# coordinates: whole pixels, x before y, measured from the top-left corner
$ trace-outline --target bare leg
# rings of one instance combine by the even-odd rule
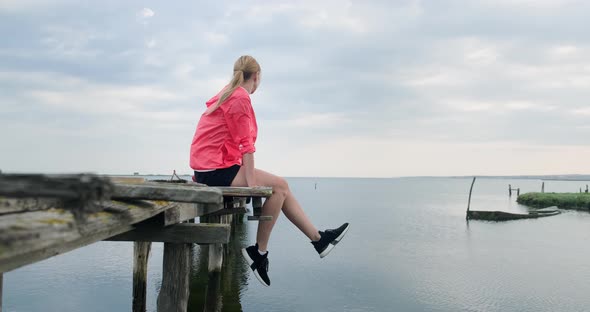
[[[292,193],[289,191],[285,200],[283,206],[282,210],[285,215],[294,225],[298,227],[300,231],[304,233],[310,240],[315,241],[321,239],[318,231],[309,219]]]
[[[266,200],[262,208],[262,213],[273,217],[272,221],[265,221],[259,222],[257,234],[257,241],[260,250],[266,251],[272,229],[282,209],[290,221],[306,235],[311,240],[318,240],[320,237],[318,231],[308,218],[290,190],[288,184],[285,179],[255,168],[256,181],[259,185],[273,187],[273,193],[271,197]],[[232,186],[247,186],[244,171],[243,173],[242,167],[232,182]]]

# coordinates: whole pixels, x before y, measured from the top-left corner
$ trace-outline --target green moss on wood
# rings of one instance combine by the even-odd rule
[[[50,212],[54,212],[60,214],[64,214],[68,212],[68,211],[64,210],[66,209],[60,208],[51,208],[46,211]]]
[[[62,219],[52,218],[48,219],[40,220],[39,222],[47,224],[54,225],[68,224],[70,221]]]
[[[101,212],[97,212],[90,215],[90,217],[98,219],[101,223],[105,224],[111,221],[113,217],[113,214],[103,211],[99,211]]]
[[[527,193],[519,195],[517,202],[521,204],[536,208],[543,208],[552,206],[556,206],[562,209],[569,209],[590,210],[590,193]]]

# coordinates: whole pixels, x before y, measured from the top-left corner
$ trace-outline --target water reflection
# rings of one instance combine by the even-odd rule
[[[208,251],[207,246],[195,246],[190,280],[190,293],[188,307],[188,311],[242,311],[240,297],[247,284],[248,275],[249,273],[247,265],[243,260],[240,253],[240,249],[247,244],[247,225],[244,221],[244,215],[236,215],[234,218],[230,240],[224,251],[224,261],[221,273],[208,274]]]

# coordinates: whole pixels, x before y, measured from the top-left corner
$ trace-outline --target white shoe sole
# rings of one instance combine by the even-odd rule
[[[245,248],[242,248],[241,251],[243,258],[247,261],[249,268],[254,274],[261,284],[262,284],[267,287],[271,286],[267,284],[266,283],[263,279],[262,279],[257,270],[252,270],[251,267],[252,263],[253,265],[253,261],[250,257],[248,253]]]
[[[334,241],[329,243],[325,250],[321,253],[320,254],[320,258],[323,258],[328,255],[338,242],[342,239],[349,229],[350,225],[348,225],[343,231]]]

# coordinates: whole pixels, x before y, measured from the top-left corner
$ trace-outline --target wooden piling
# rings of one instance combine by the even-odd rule
[[[509,185],[509,195],[511,198],[512,194],[512,188],[510,183]]]
[[[221,272],[222,267],[223,263],[223,244],[208,244],[208,272],[210,273]],[[224,216],[211,216],[207,218],[207,223],[221,223],[221,218]]]
[[[521,195],[520,194],[520,188],[517,188],[517,196]]]
[[[162,285],[157,300],[157,312],[183,312],[187,311],[189,292],[190,255],[191,244],[173,243],[164,243],[164,257],[163,262]]]
[[[133,288],[133,297],[132,312],[146,312],[146,296],[147,274],[147,267],[149,255],[151,247],[151,242],[134,242],[134,253]]]
[[[544,193],[545,185],[545,184],[543,181],[542,184],[541,193]]]
[[[466,219],[469,219],[470,204],[473,187],[476,179],[476,177],[474,177],[471,184],[469,195],[467,210]]]
[[[208,279],[206,288],[205,292],[204,311],[222,311],[223,305],[223,299],[221,285],[221,273],[219,272],[208,273]]]

